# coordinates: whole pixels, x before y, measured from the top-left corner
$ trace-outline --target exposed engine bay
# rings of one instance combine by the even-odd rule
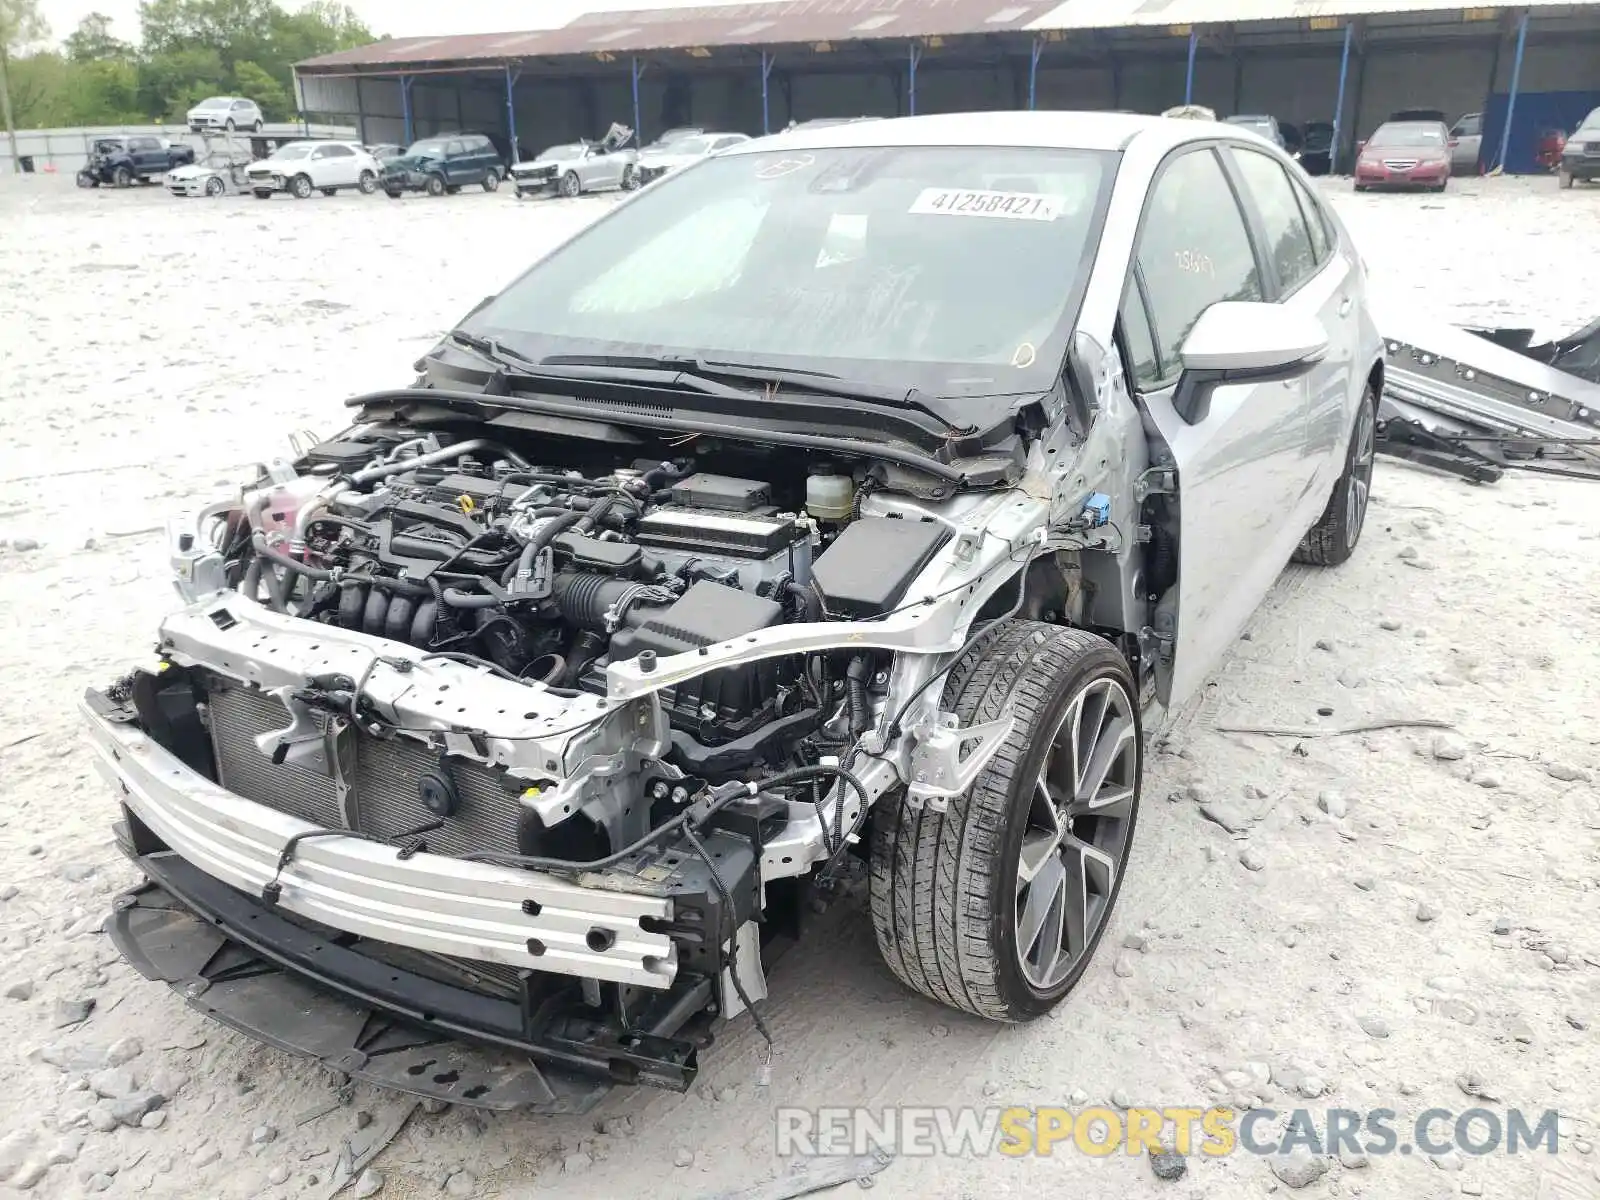
[[[1010,715],[962,727],[939,707],[942,678],[978,629],[1020,614],[1065,623],[1083,616],[1077,545],[1104,543],[1103,517],[1067,515],[1052,538],[1053,485],[968,493],[867,460],[718,444],[695,455],[627,456],[588,440],[540,439],[550,462],[506,440],[377,421],[273,463],[239,493],[173,523],[168,540],[183,608],[163,621],[157,663],[85,698],[95,746],[126,797],[119,839],[152,882],[121,911],[113,935],[137,963],[151,944],[178,944],[177,921],[197,939],[282,920],[273,947],[321,938],[320,979],[334,956],[355,953],[350,980],[380,961],[410,1006],[429,988],[459,989],[430,1012],[503,1005],[508,1034],[486,1017],[461,1024],[462,1033],[613,1079],[682,1088],[693,1077],[698,1025],[747,1009],[765,994],[761,946],[794,935],[813,897],[853,870],[873,804],[889,791],[938,810],[970,784],[1015,725]],[[174,982],[194,967],[144,964],[145,973]]]

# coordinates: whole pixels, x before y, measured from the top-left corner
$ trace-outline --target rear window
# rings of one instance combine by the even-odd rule
[[[1446,143],[1445,131],[1440,125],[1429,123],[1399,123],[1380,126],[1369,141],[1370,146],[1383,148],[1394,147],[1443,147]]]

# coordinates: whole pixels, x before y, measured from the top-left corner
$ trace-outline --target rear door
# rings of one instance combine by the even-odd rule
[[[331,143],[326,147],[327,161],[325,167],[329,183],[325,186],[343,187],[354,186],[357,181],[357,157],[353,149],[343,144]]]
[[[1293,171],[1273,157],[1238,144],[1227,151],[1277,302],[1320,321],[1329,338],[1329,352],[1305,379],[1307,409],[1306,488],[1291,516],[1301,529],[1309,528],[1324,508],[1342,461],[1341,452],[1347,444],[1357,369],[1355,361],[1355,279],[1346,258],[1333,252],[1329,225]]]
[[[1467,114],[1460,118],[1449,132],[1452,174],[1476,174],[1481,150],[1482,114]]]
[[[1141,221],[1121,319],[1140,402],[1170,449],[1177,468],[1180,537],[1173,652],[1157,668],[1157,695],[1169,708],[1179,706],[1202,685],[1272,585],[1305,530],[1286,516],[1301,506],[1308,487],[1306,380],[1218,387],[1205,417],[1191,426],[1173,408],[1183,342],[1202,312],[1218,301],[1271,301],[1273,285],[1218,147],[1186,147],[1164,163],[1154,179]]]

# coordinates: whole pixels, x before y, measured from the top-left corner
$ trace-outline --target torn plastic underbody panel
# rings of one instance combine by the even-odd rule
[[[1600,320],[1568,338],[1534,345],[1529,329],[1468,330],[1386,312],[1380,324],[1386,335],[1386,375],[1379,413],[1377,450],[1481,482],[1495,482],[1508,469],[1600,480]]]

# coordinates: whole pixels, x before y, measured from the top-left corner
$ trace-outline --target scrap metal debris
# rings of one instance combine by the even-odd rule
[[[1454,724],[1446,721],[1424,718],[1402,719],[1382,719],[1345,725],[1314,728],[1308,727],[1238,726],[1216,726],[1216,732],[1223,733],[1306,738],[1343,735],[1398,728],[1423,728],[1455,730]]]
[[[810,1159],[798,1165],[788,1175],[737,1191],[717,1193],[706,1200],[785,1200],[817,1193],[854,1181],[863,1187],[871,1187],[875,1176],[890,1164],[893,1156],[881,1149],[860,1157],[838,1157]]]
[[[1418,320],[1411,315],[1379,311],[1379,322],[1386,339],[1386,371],[1379,411],[1377,450],[1481,483],[1494,483],[1509,469],[1600,481],[1600,321],[1567,338],[1531,346],[1531,331],[1515,329],[1470,330]]]
[[[404,1107],[396,1110],[386,1119],[375,1123],[364,1130],[343,1139],[338,1158],[332,1170],[327,1190],[323,1194],[323,1200],[329,1200],[360,1177],[365,1168],[395,1139],[420,1106],[421,1101],[415,1101]]]

